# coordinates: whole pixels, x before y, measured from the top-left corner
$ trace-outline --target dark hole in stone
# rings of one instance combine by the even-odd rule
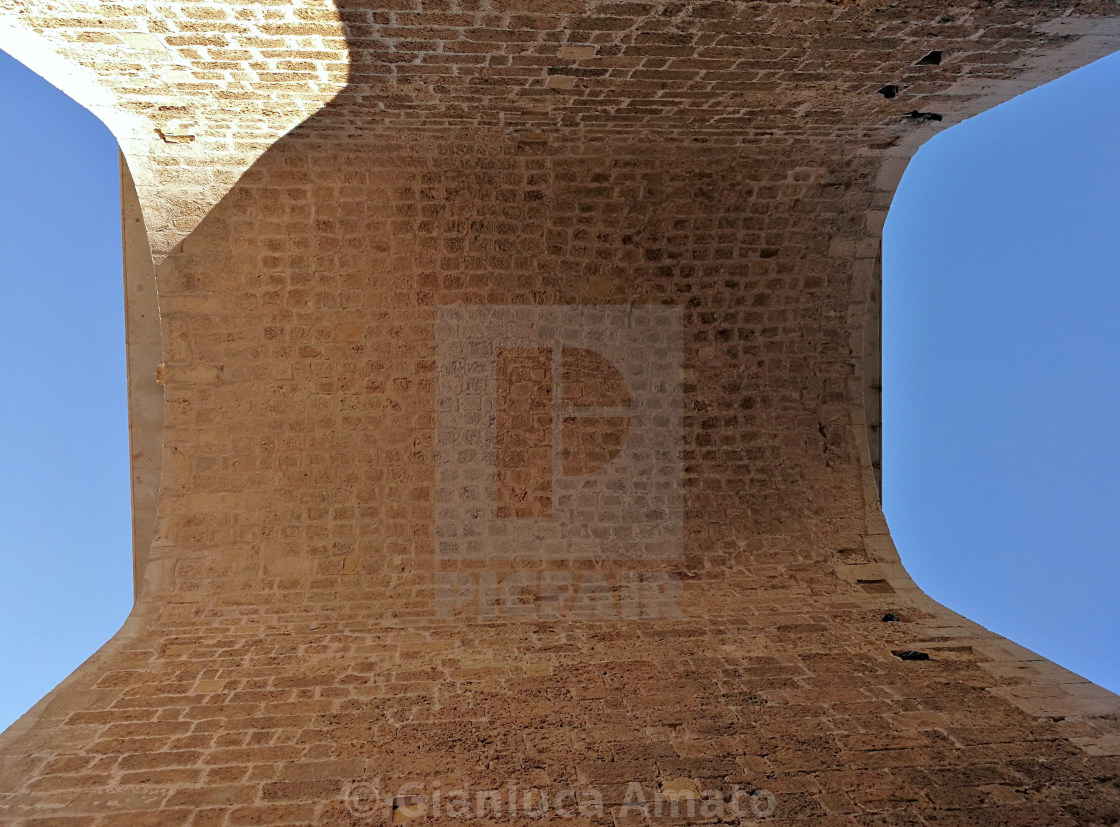
[[[764,259],[774,258],[778,255],[779,251],[777,248],[763,248],[760,252],[760,257]]]
[[[893,594],[895,590],[886,579],[858,579],[857,584],[866,592],[872,594]]]
[[[886,99],[892,99],[896,97],[900,91],[902,87],[892,84],[883,86],[883,87],[877,91]]]
[[[905,117],[917,121],[942,121],[943,117],[941,114],[926,112],[916,110],[907,114]]]
[[[887,613],[883,615],[882,620],[884,622],[900,622],[901,620],[900,616],[894,613]]]
[[[930,660],[928,653],[911,650],[892,650],[892,654],[904,661],[926,661]]]
[[[918,61],[916,65],[940,65],[942,61],[942,52],[939,50],[932,50],[928,54]]]
[[[872,558],[862,549],[858,548],[841,548],[837,552],[841,559],[847,564],[852,564],[869,563],[873,562]]]

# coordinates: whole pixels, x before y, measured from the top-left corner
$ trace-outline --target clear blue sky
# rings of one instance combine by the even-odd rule
[[[904,562],[920,587],[958,612],[1120,693],[1120,241],[1120,56],[1115,54],[940,134],[921,149],[908,169],[887,221],[884,244],[884,482],[886,514]]]
[[[96,118],[0,51],[0,239],[0,535],[0,728],[6,727],[101,645],[123,622],[131,603],[131,539],[117,142]]]
[[[1120,602],[1114,595],[1120,571],[1120,434],[1117,412],[1120,407],[1120,155],[1120,57],[1109,58],[948,131],[922,148],[904,179],[888,220],[885,242],[884,403],[886,511],[905,562],[919,584],[945,604],[1110,688],[1120,691]],[[116,145],[98,120],[0,52],[0,203],[0,353],[0,526],[0,665],[0,729],[10,724],[119,628],[132,599],[124,338]]]

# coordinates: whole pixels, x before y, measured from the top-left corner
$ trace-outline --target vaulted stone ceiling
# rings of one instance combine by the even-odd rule
[[[893,189],[914,149],[940,129],[1120,47],[1118,4],[1030,0],[948,6],[931,2],[400,2],[399,8],[280,2],[78,4],[1,0],[0,45],[99,114],[114,131],[130,164],[123,181],[138,600],[126,628],[0,739],[0,822],[63,815],[77,824],[355,823],[344,802],[358,780],[396,791],[406,779],[457,777],[465,790],[529,782],[599,785],[620,797],[623,782],[731,784],[765,782],[782,824],[1115,824],[1119,698],[934,603],[910,580],[892,544],[875,488],[879,244]],[[585,407],[562,390],[605,381],[594,360],[564,360],[581,349],[624,354],[633,401],[655,385],[660,395],[620,424],[611,394]],[[544,588],[577,573],[587,596],[618,583],[619,612],[585,613]],[[649,463],[598,481],[558,469],[587,469],[624,441]],[[660,611],[660,585],[679,584],[678,614]],[[541,585],[529,603],[509,589],[516,574]],[[509,394],[491,391],[489,364],[509,380]],[[582,823],[621,825],[622,812]],[[502,621],[491,600],[503,583]],[[629,586],[642,583],[640,617]]]

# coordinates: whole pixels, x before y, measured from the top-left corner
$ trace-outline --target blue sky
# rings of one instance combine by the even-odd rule
[[[986,626],[1113,690],[1120,691],[1120,598],[1120,216],[1120,55],[1113,55],[953,128],[923,146],[911,164],[890,212],[884,238],[884,506],[895,540],[913,578],[932,596]]]
[[[0,627],[7,631],[0,638],[0,729],[7,726],[100,646],[122,624],[131,603],[131,539],[117,144],[100,121],[0,51],[0,199],[0,441]]]
[[[1120,155],[1120,57],[1116,55],[945,132],[921,149],[904,180],[889,217],[884,244],[884,467],[886,512],[904,561],[921,587],[948,606],[1114,690],[1120,690],[1120,601],[1113,596],[1120,571],[1120,437],[1117,412],[1120,407]],[[0,178],[0,274],[4,299],[0,308],[0,517],[0,654],[6,680],[0,684],[0,729],[6,727],[86,658],[121,625],[131,602],[131,554],[124,337],[116,144],[98,120],[0,52]]]

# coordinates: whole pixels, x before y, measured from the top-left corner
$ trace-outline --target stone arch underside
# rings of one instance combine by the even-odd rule
[[[2,2],[4,47],[99,114],[116,134],[138,186],[131,240],[138,283],[150,277],[135,235],[142,224],[155,266],[161,324],[162,456],[151,546],[138,539],[138,603],[123,631],[0,738],[0,818],[65,815],[95,823],[127,819],[345,822],[344,789],[362,779],[390,791],[406,780],[444,778],[479,791],[508,783],[597,786],[618,801],[625,784],[688,777],[710,789],[746,782],[775,792],[779,823],[954,819],[962,823],[1083,823],[1120,815],[1115,785],[1118,698],[928,600],[902,569],[879,508],[875,479],[880,235],[892,194],[913,151],[937,131],[1118,48],[1120,19],[1111,3],[873,4],[490,2],[439,8],[294,5],[58,6],[50,13]],[[638,567],[680,580],[682,619],[439,618],[434,583],[439,571],[474,576],[479,566],[438,555],[433,332],[437,306],[679,306],[683,325],[683,556]],[[488,562],[500,577],[527,568],[616,581],[636,568],[631,560]],[[129,384],[134,400],[160,391],[143,368]],[[476,459],[462,458],[464,478],[482,473]],[[130,329],[130,350],[155,358]],[[900,660],[901,651],[925,651],[930,661]]]

